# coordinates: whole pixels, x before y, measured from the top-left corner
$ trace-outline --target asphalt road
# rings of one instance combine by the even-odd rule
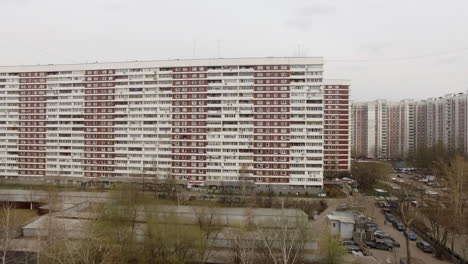
[[[425,195],[425,202],[428,199],[434,199],[448,200],[448,195],[447,191],[442,190],[442,188],[435,188],[428,186],[425,184],[411,178],[416,174],[401,174],[400,172],[401,177],[405,182],[409,182],[416,185],[424,188],[428,190],[437,192],[440,196],[435,196],[431,197],[430,195]],[[461,235],[455,235],[454,240],[454,251],[463,257],[464,255],[468,254],[467,249],[468,251],[468,237]],[[418,202],[422,202],[420,195],[421,194],[415,193],[415,197]],[[451,235],[449,235],[448,241],[447,245],[450,245],[451,241]],[[398,173],[394,173],[396,174],[391,174],[391,177],[397,177]],[[391,184],[399,185],[399,183],[393,183]]]
[[[368,206],[372,206],[375,207],[374,221],[380,226],[383,231],[389,234],[396,240],[400,243],[401,247],[399,248],[394,248],[393,251],[389,251],[373,249],[371,251],[381,263],[386,263],[387,258],[391,260],[395,259],[398,261],[402,257],[406,257],[406,249],[405,238],[402,231],[401,233],[393,227],[390,222],[384,225],[384,216],[380,208],[376,207],[372,197],[367,197]],[[446,261],[442,261],[436,258],[431,254],[425,253],[416,247],[416,241],[410,241],[409,243],[412,257],[417,258],[423,261],[427,264],[446,264],[451,262]],[[400,262],[388,262],[391,263],[398,263]]]

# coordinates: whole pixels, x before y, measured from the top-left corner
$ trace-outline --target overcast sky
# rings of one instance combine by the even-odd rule
[[[326,59],[325,74],[327,78],[351,79],[352,83],[352,96],[355,101],[371,100],[381,98],[393,100],[408,98],[420,99],[468,90],[468,0],[462,0],[292,0],[228,0],[159,1],[150,0],[0,0],[0,65],[35,64],[46,64],[188,58],[272,56],[322,56]]]

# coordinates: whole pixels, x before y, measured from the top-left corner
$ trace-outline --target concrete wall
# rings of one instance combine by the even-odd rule
[[[341,222],[336,220],[329,220],[329,224],[330,230],[334,233],[339,233],[342,239],[351,239],[353,236],[354,224],[350,223]]]

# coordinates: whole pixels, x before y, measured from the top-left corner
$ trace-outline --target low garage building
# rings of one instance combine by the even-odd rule
[[[327,215],[328,226],[332,232],[340,234],[341,238],[344,239],[351,239],[353,236],[355,222],[353,213],[349,212],[345,212],[335,211]]]

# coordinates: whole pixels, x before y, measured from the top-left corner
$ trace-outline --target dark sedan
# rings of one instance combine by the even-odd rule
[[[416,244],[416,246],[424,252],[427,253],[432,253],[433,251],[433,250],[432,246],[428,243],[424,241],[418,241]]]

